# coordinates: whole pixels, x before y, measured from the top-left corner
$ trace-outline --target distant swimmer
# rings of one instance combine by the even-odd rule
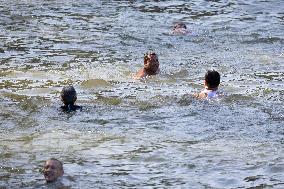
[[[189,30],[187,28],[186,24],[182,22],[179,22],[175,24],[172,29],[170,33],[174,35],[185,35],[190,34]]]
[[[218,97],[219,95],[218,86],[219,88],[220,80],[220,75],[217,71],[213,70],[209,70],[205,75],[204,83],[205,89],[200,92],[200,93],[194,95],[198,98],[204,99],[205,98],[211,98]]]
[[[46,182],[53,182],[55,181],[62,176],[63,176],[64,173],[63,166],[62,162],[54,158],[50,158],[52,159],[49,159],[44,163],[43,172]]]
[[[61,99],[64,104],[64,106],[61,106],[61,109],[65,111],[74,111],[79,109],[83,109],[81,108],[83,107],[75,105],[75,101],[77,100],[77,95],[76,91],[73,86],[67,86],[63,88],[61,92]]]
[[[144,67],[138,71],[135,77],[136,79],[140,79],[145,77],[147,76],[154,75],[158,74],[160,70],[159,67],[159,62],[157,54],[153,52],[149,52],[144,55]]]

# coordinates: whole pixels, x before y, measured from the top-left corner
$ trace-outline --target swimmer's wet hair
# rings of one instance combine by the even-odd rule
[[[220,75],[217,71],[213,70],[208,70],[206,74],[205,75],[205,81],[208,88],[215,88],[219,86],[220,82]]]
[[[145,53],[144,56],[144,64],[148,59],[149,61],[149,55],[158,55],[154,52],[148,51],[150,52]]]
[[[177,22],[174,26],[174,29],[179,29],[180,28],[187,29],[187,27],[185,23],[179,22],[178,24]]]
[[[72,86],[67,86],[63,87],[63,88],[61,92],[61,99],[65,105],[71,104],[75,104],[74,103],[77,99],[77,94],[75,88]]]

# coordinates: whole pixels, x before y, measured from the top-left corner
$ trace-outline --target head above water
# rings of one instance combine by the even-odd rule
[[[206,74],[205,75],[205,86],[209,89],[211,89],[218,88],[218,87],[220,83],[220,75],[217,71],[213,70],[208,70]]]
[[[75,88],[72,86],[67,86],[63,88],[61,92],[61,99],[63,103],[67,106],[68,105],[74,105],[74,104],[77,99],[77,94]]]
[[[147,52],[144,56],[144,68],[147,72],[155,74],[156,73],[159,71],[159,63],[157,54],[153,52]]]
[[[174,30],[181,29],[187,29],[187,27],[185,23],[179,22],[175,24],[173,28]]]
[[[59,177],[63,176],[64,173],[63,166],[62,162],[54,158],[50,158],[52,159],[48,159],[44,164],[44,168],[43,172],[46,182],[51,182],[56,181]]]

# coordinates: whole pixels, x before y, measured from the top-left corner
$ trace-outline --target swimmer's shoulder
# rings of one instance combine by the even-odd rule
[[[147,75],[144,69],[145,68],[143,68],[139,70],[134,77],[134,79],[140,79],[146,76]]]
[[[69,112],[70,111],[77,111],[78,110],[80,111],[84,108],[82,106],[74,105],[65,106],[67,105],[63,106],[61,106],[61,110]]]

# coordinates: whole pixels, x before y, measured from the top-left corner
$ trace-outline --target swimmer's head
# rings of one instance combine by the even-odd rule
[[[187,27],[185,23],[179,22],[180,23],[176,23],[173,28],[174,30],[181,29],[187,29]]]
[[[77,95],[76,91],[73,86],[67,86],[63,88],[61,92],[61,98],[62,102],[66,105],[73,105],[77,99]]]
[[[144,57],[144,69],[150,72],[156,73],[159,69],[159,63],[157,54],[153,52],[149,52],[145,54]]]
[[[43,172],[46,182],[51,182],[55,181],[64,174],[63,166],[62,162],[54,158],[51,158],[44,163]]]
[[[209,70],[205,75],[205,86],[209,89],[213,89],[218,87],[220,83],[220,75],[217,71],[213,70]]]
[[[190,34],[190,32],[187,28],[186,24],[181,22],[179,22],[175,24],[174,25],[170,33],[172,34],[179,35],[185,35]]]

